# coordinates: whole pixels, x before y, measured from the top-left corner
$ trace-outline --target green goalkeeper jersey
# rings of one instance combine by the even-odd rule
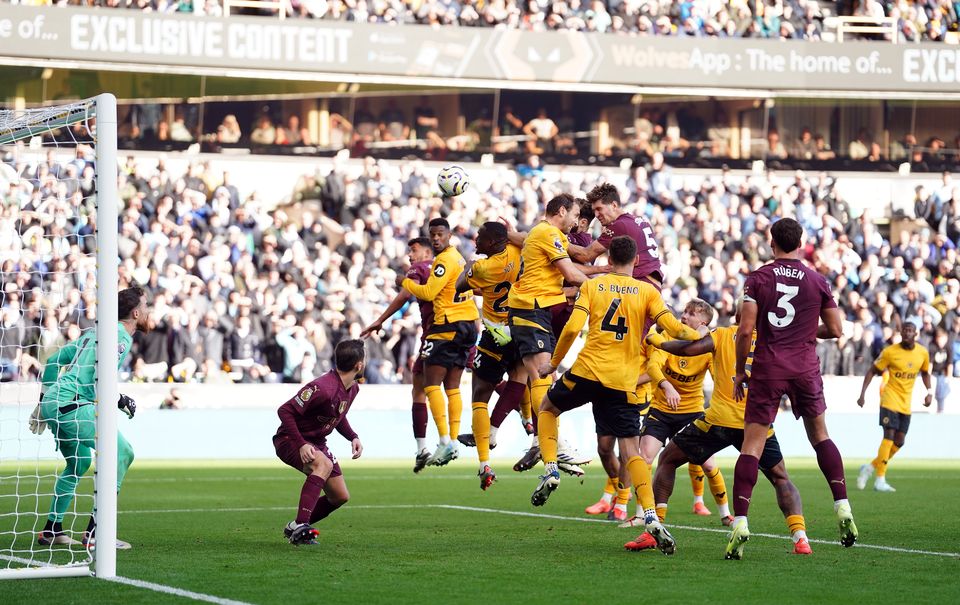
[[[90,329],[74,341],[65,345],[46,361],[41,379],[44,392],[43,400],[44,408],[55,408],[73,402],[94,402],[96,398],[96,356],[97,342],[95,330]],[[118,322],[118,369],[121,367],[131,348],[132,338],[122,324]],[[44,409],[44,417],[51,418],[56,414],[56,409]]]

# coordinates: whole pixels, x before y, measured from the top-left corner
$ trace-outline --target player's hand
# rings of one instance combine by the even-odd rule
[[[671,383],[665,381],[663,384],[663,388],[667,403],[671,410],[678,410],[681,398],[679,394]]]
[[[857,401],[857,405],[861,408],[863,408],[865,404],[865,400],[863,396],[860,396]]]
[[[36,435],[41,435],[46,430],[47,426],[46,422],[42,419],[41,412],[41,407],[39,403],[37,405],[31,414],[28,422],[30,431]]]
[[[305,465],[311,462],[315,459],[317,454],[316,450],[313,445],[309,443],[306,443],[300,447],[300,456],[301,460]]]
[[[118,402],[118,409],[124,412],[128,418],[132,419],[136,412],[136,403],[132,398],[121,393]]]
[[[933,400],[933,395],[928,393],[925,397],[924,402],[924,407],[929,407],[931,404]]]
[[[745,373],[737,373],[734,378],[734,392],[736,400],[739,401],[744,399],[746,395],[746,391],[748,384],[748,378]]]
[[[547,363],[539,368],[538,372],[541,379],[546,378],[552,375],[556,371],[557,367],[549,363]]]
[[[706,325],[701,325],[697,330],[697,331],[702,339],[703,338],[710,334],[710,330],[708,326]]]
[[[366,339],[370,337],[374,333],[379,332],[382,328],[382,323],[373,323],[368,326],[361,331],[360,336],[361,339]]]
[[[666,338],[664,334],[651,330],[646,337],[646,343],[651,346],[658,348],[660,348],[665,341],[666,343]]]
[[[354,438],[351,443],[352,447],[352,459],[356,459],[360,457],[363,451],[363,447],[361,442],[359,438]]]

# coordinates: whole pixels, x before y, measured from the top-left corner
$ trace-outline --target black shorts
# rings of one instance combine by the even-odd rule
[[[476,345],[477,335],[476,323],[472,321],[458,321],[445,324],[434,324],[427,335],[421,353],[425,366],[441,366],[447,368],[457,367],[466,368],[469,359],[470,349]]]
[[[884,429],[889,429],[906,434],[909,428],[911,418],[910,414],[899,413],[889,409],[880,407],[879,422]]]
[[[660,442],[665,443],[672,438],[682,429],[688,424],[703,417],[703,412],[679,414],[664,412],[656,408],[651,408],[644,420],[641,430],[641,437],[649,435],[658,439]]]
[[[552,313],[550,308],[543,309],[539,308],[530,310],[510,308],[508,318],[511,335],[519,359],[540,353],[553,353],[557,341],[552,329]]]
[[[493,337],[487,330],[482,330],[476,354],[472,368],[475,376],[486,382],[496,385],[502,381],[505,375],[513,368],[517,361],[513,341],[501,346],[496,343]]]
[[[729,446],[741,450],[744,437],[744,430],[708,424],[705,420],[701,419],[692,422],[675,435],[673,442],[685,453],[692,464],[701,465],[713,455]],[[759,462],[761,468],[769,470],[782,461],[783,457],[775,434],[769,436],[765,443]]]
[[[609,435],[617,437],[637,437],[640,431],[640,419],[645,406],[641,404],[635,393],[611,389],[598,382],[577,376],[567,371],[550,389],[547,395],[553,405],[562,411],[566,412],[592,402],[598,435]]]

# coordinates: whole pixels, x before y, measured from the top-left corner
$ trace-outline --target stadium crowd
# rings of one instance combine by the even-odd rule
[[[408,239],[423,235],[428,219],[442,214],[455,228],[454,244],[470,259],[476,230],[483,221],[502,218],[525,230],[537,221],[547,200],[561,191],[580,195],[602,179],[600,172],[586,172],[582,181],[562,169],[547,171],[533,158],[513,173],[503,167],[487,189],[457,198],[441,199],[420,161],[394,163],[365,158],[359,174],[339,160],[300,179],[288,200],[262,200],[255,192],[238,190],[228,174],[196,162],[183,174],[128,157],[121,168],[120,285],[143,284],[149,292],[152,332],[138,335],[124,377],[134,381],[303,381],[329,368],[333,344],[345,336],[356,338],[396,294],[393,278],[405,264]],[[906,317],[922,318],[921,341],[928,345],[942,330],[955,359],[960,359],[960,262],[960,186],[945,172],[940,188],[916,188],[916,216],[886,238],[875,223],[885,208],[855,216],[827,174],[786,179],[770,174],[745,178],[727,173],[698,177],[676,176],[658,153],[651,162],[614,181],[623,192],[627,212],[647,214],[662,252],[666,277],[665,298],[677,309],[697,295],[718,309],[721,323],[729,322],[746,274],[772,257],[765,232],[780,215],[795,215],[808,232],[806,259],[830,279],[849,324],[843,339],[820,343],[824,374],[862,374],[885,343],[891,343]],[[4,381],[37,374],[47,356],[95,322],[93,167],[86,151],[71,162],[7,154],[0,171],[0,372]],[[385,324],[383,336],[371,341],[367,379],[374,384],[406,381],[417,346],[418,314],[406,310]]]
[[[692,37],[730,37],[823,40],[824,15],[837,14],[840,3],[811,0],[733,0],[729,2],[714,0],[567,0],[551,2],[544,0],[311,0],[290,0],[285,10],[286,16],[313,19],[395,24],[457,25],[471,27],[503,27],[533,31],[569,30],[620,34]],[[857,0],[844,4],[841,13],[869,17],[892,17],[897,19],[898,42],[943,41],[948,34],[957,35],[960,6],[953,0]],[[26,0],[21,3],[124,8],[155,12],[224,16],[222,0]],[[232,9],[250,14],[277,15],[278,8]],[[831,12],[823,11],[821,6],[830,7]],[[18,4],[20,0],[6,0]]]

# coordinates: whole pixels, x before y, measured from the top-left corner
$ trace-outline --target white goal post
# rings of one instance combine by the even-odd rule
[[[117,519],[118,279],[117,109],[114,95],[102,94],[91,99],[61,105],[0,111],[0,330],[26,324],[28,312],[39,342],[24,340],[12,359],[3,359],[11,350],[10,332],[0,344],[0,394],[0,579],[82,576],[115,577]],[[36,436],[29,428],[31,414],[41,397],[37,370],[42,374],[42,355],[32,356],[37,351],[48,351],[69,340],[62,333],[69,323],[75,336],[83,324],[96,331],[95,468],[91,499],[89,479],[82,482],[63,522],[64,542],[46,546],[37,543],[54,493],[54,482],[64,466],[64,456],[55,451],[52,429]],[[70,284],[80,283],[88,308],[94,299],[90,289],[95,289],[95,310],[89,322],[75,321],[74,309],[68,303],[77,296]],[[81,534],[92,511],[97,518],[96,549],[89,549],[68,536]],[[51,260],[44,270],[25,266],[36,250],[49,251]],[[62,226],[72,219],[86,227],[71,234]],[[44,350],[43,334],[51,335],[51,345]],[[50,269],[67,266],[63,276]],[[70,266],[79,257],[82,268]],[[31,285],[17,289],[21,281]],[[16,259],[17,249],[25,255]]]

